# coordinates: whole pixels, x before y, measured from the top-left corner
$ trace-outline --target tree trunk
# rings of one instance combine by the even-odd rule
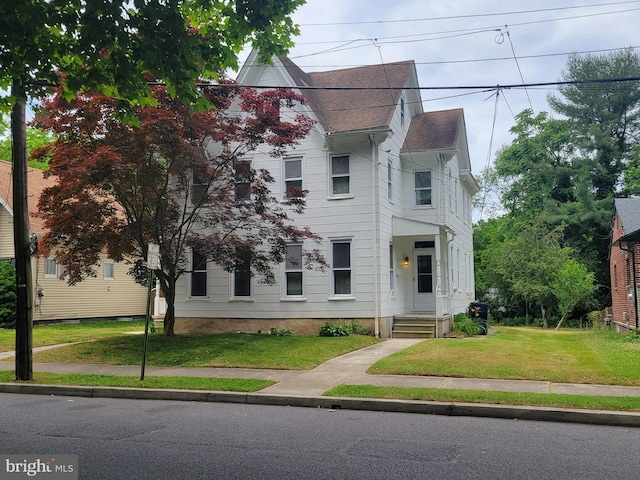
[[[175,286],[176,280],[173,275],[169,274],[166,278],[165,285],[166,289],[164,290],[166,303],[167,303],[167,308],[164,319],[164,336],[174,336],[175,314]]]
[[[565,319],[566,315],[562,315],[562,316],[560,320],[557,325],[556,324],[555,331],[556,331],[560,328],[562,324]]]
[[[14,234],[14,252],[16,267],[16,345],[15,366],[16,380],[28,381],[33,380],[32,349],[32,334],[33,314],[32,305],[33,297],[29,227],[27,196],[27,161],[26,138],[26,95],[22,83],[16,79],[12,87],[12,94],[15,98],[15,103],[12,111],[11,122],[13,173],[13,212]]]
[[[541,302],[540,308],[541,306],[541,313],[543,321],[543,328],[549,328],[548,322],[546,314],[546,311],[543,304]]]

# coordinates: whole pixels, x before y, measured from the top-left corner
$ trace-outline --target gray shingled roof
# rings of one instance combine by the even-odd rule
[[[307,98],[312,109],[328,133],[358,131],[388,127],[391,121],[401,94],[399,89],[391,90],[387,87],[404,87],[414,66],[414,61],[397,62],[381,65],[374,65],[322,72],[305,73],[288,58],[280,58],[283,64],[296,84],[300,86],[331,87],[356,87],[356,89],[334,90],[306,90],[302,92]],[[359,88],[383,87],[379,90],[359,90]]]
[[[462,124],[461,120],[463,115],[463,109],[453,109],[443,111],[427,112],[412,118],[408,132],[401,150],[402,153],[411,152],[420,152],[428,150],[444,150],[453,149],[457,146],[459,131]]]
[[[615,201],[615,207],[625,235],[620,240],[640,240],[640,198],[617,198]]]

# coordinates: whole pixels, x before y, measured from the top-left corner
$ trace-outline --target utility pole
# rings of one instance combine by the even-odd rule
[[[26,137],[26,93],[23,85],[20,80],[14,80],[11,93],[14,98],[11,120],[12,140],[13,186],[14,253],[16,265],[16,345],[15,366],[16,380],[33,380],[32,343],[32,331],[33,317],[32,304],[33,296],[31,266],[31,257],[27,195],[27,160]]]

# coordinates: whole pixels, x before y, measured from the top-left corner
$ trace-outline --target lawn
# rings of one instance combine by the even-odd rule
[[[87,386],[146,388],[184,389],[244,392],[255,392],[274,384],[278,382],[259,379],[225,378],[193,377],[167,377],[161,376],[147,377],[141,382],[140,377],[88,374],[61,374],[41,372],[34,372],[33,381],[20,383],[29,383],[53,385],[64,385]],[[15,381],[15,373],[8,371],[0,371],[0,382],[10,383]]]
[[[580,383],[640,386],[640,343],[627,342],[624,336],[610,331],[563,329],[559,331],[520,327],[499,327],[495,333],[486,337],[477,337],[462,339],[452,339],[422,342],[412,347],[385,358],[374,364],[367,372],[377,374],[422,375],[538,380],[567,383]]]
[[[33,331],[33,346],[36,347],[81,341],[85,341],[120,336],[126,332],[136,331],[140,332],[144,331],[144,321],[104,321],[102,322],[90,322],[58,324],[34,326]],[[9,329],[0,329],[0,352],[15,350],[15,330]]]
[[[234,367],[297,370],[308,370],[332,358],[373,344],[380,341],[372,337],[357,335],[344,337],[278,336],[251,334],[234,334],[213,335],[177,335],[173,337],[166,337],[160,334],[150,335],[146,362],[147,366],[222,367]],[[128,365],[140,365],[143,342],[143,335],[125,335],[121,335],[54,349],[33,354],[34,362],[73,363],[94,363]]]
[[[616,397],[575,395],[544,393],[485,391],[454,389],[413,388],[399,387],[383,387],[368,385],[340,385],[324,393],[327,396],[394,399],[421,401],[479,403],[546,407],[551,408],[564,408],[598,410],[631,411],[640,411],[640,397]]]

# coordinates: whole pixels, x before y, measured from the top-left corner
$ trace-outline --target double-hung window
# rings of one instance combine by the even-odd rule
[[[112,262],[104,262],[103,265],[103,276],[104,280],[113,280],[114,278],[114,263]]]
[[[238,252],[238,257],[236,261],[236,266],[233,275],[233,289],[232,296],[235,298],[247,298],[251,297],[251,251],[248,249],[240,249]]]
[[[303,297],[303,273],[302,244],[289,244],[286,248],[285,271],[285,297]]]
[[[415,187],[415,203],[417,206],[428,205],[432,205],[432,190],[431,171],[418,171],[414,173]]]
[[[192,249],[190,282],[190,297],[207,297],[207,262],[206,257],[195,250]]]
[[[392,296],[395,291],[395,272],[394,253],[393,244],[389,244],[389,278],[390,292]]]
[[[203,201],[207,193],[208,188],[208,184],[203,172],[198,170],[197,168],[193,168],[191,171],[190,192],[190,201],[192,205],[196,205]]]
[[[250,199],[252,178],[253,174],[251,168],[251,161],[242,160],[235,163],[235,197],[236,201],[244,202]]]
[[[333,280],[333,295],[340,296],[350,296],[353,294],[352,285],[352,272],[351,249],[351,241],[347,240],[337,240],[332,242],[331,248],[332,260],[331,260]]]
[[[302,196],[303,183],[302,180],[302,158],[288,158],[284,160],[284,176],[285,198],[297,198]]]
[[[349,195],[351,192],[350,155],[332,155],[330,158],[330,183],[331,181],[330,189],[332,196],[340,196]]]
[[[44,274],[45,278],[57,278],[58,274],[58,266],[57,262],[53,259],[49,258],[45,258],[45,270]]]

